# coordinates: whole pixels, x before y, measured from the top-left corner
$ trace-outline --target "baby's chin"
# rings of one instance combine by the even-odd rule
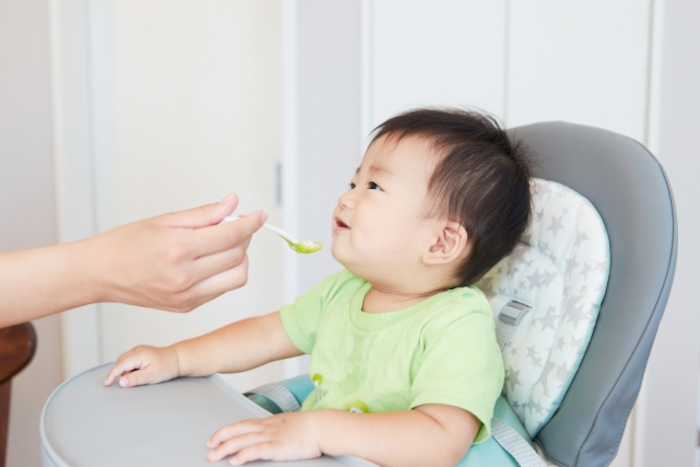
[[[334,259],[340,263],[344,268],[353,274],[367,281],[372,282],[371,279],[372,274],[370,272],[367,267],[351,260],[345,259],[341,257],[336,256],[332,251]]]
[[[346,257],[345,259],[342,254],[342,253],[338,251],[339,249],[335,240],[334,238],[332,245],[331,246],[331,253],[334,259],[342,265],[347,269],[349,269],[347,264],[345,264],[349,262]]]
[[[334,259],[339,263],[346,269],[356,275],[362,277],[360,273],[362,269],[359,265],[346,255],[343,255],[343,253],[337,245],[335,240],[331,246],[331,253]]]

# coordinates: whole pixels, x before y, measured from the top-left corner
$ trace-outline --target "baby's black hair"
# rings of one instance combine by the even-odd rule
[[[383,136],[400,139],[409,135],[429,140],[437,153],[442,157],[429,180],[428,191],[434,201],[434,207],[441,217],[457,222],[466,229],[472,249],[470,255],[457,267],[456,275],[462,285],[470,285],[477,281],[496,264],[513,250],[529,223],[531,208],[530,180],[531,176],[530,159],[521,144],[512,140],[494,116],[480,111],[461,109],[422,108],[403,113],[389,119],[375,128],[372,143]]]

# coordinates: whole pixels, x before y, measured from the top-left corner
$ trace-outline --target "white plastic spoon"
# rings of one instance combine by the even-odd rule
[[[323,245],[319,242],[313,241],[299,241],[284,231],[272,225],[265,223],[263,227],[284,239],[289,245],[291,249],[300,254],[308,254],[313,253],[321,249]],[[234,221],[238,218],[230,217],[225,217],[223,222],[229,222]]]

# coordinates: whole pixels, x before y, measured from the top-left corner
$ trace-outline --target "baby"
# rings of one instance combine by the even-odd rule
[[[328,455],[357,455],[383,466],[455,466],[472,444],[488,439],[493,408],[502,388],[504,373],[489,302],[473,284],[514,248],[527,225],[530,213],[529,168],[524,155],[492,117],[471,111],[422,109],[401,114],[380,125],[347,190],[339,199],[332,216],[332,255],[345,269],[322,282],[278,312],[233,323],[208,334],[163,348],[140,346],[120,356],[104,382],[111,385],[120,375],[120,387],[157,383],[178,377],[245,371],[269,362],[304,354],[311,354],[310,372],[317,387],[304,402],[301,411],[235,423],[218,430],[208,442],[210,461],[232,455],[233,466],[258,459],[293,460]]]

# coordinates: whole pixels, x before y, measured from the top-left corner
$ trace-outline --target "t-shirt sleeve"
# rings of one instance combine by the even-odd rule
[[[327,304],[341,283],[345,281],[350,273],[343,271],[328,277],[313,287],[306,293],[297,298],[293,304],[284,306],[280,310],[280,317],[284,328],[292,343],[303,353],[310,354],[315,344],[318,327],[323,313],[327,308]]]
[[[482,425],[474,441],[476,443],[486,440],[490,435],[490,424],[495,404],[502,390],[504,375],[502,357],[496,342],[493,319],[483,314],[470,314],[459,318],[440,329],[426,332],[423,343],[424,347],[422,362],[414,378],[411,389],[412,402],[410,408],[428,404],[442,404],[454,406],[467,410],[481,421]]]

